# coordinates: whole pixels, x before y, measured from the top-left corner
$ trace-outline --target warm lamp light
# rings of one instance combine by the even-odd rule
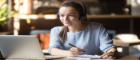
[[[137,3],[140,4],[140,0],[136,0]]]

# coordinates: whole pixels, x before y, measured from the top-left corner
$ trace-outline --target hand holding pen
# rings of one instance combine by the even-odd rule
[[[86,52],[82,49],[81,49],[70,43],[69,42],[70,47],[71,45],[72,47],[70,50],[74,56],[80,55],[81,53]]]

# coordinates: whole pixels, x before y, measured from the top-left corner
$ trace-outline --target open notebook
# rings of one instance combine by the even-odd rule
[[[102,57],[98,55],[89,55],[83,54],[85,55],[80,55],[76,57],[84,58],[88,58],[99,59]]]
[[[101,56],[97,55],[89,55],[83,54],[85,55],[80,55],[73,57],[66,57],[70,60],[100,60],[101,58]]]
[[[42,51],[40,47],[39,42],[35,36],[25,35],[16,36],[10,35],[0,35],[0,49],[2,56],[2,58],[11,59],[39,59],[44,60],[44,57]]]

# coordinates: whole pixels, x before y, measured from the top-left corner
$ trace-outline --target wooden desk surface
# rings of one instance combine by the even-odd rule
[[[86,60],[84,59],[89,60],[107,60],[105,59],[92,59],[88,58],[90,59],[86,58],[88,59],[84,58],[83,59],[81,58],[77,59],[73,58],[60,58],[56,59],[51,59],[54,60]],[[125,57],[124,57],[120,59],[106,59],[109,60],[140,60],[138,59],[140,58],[131,56],[127,56]],[[31,59],[4,59],[7,60],[33,60]],[[47,60],[47,59],[46,58],[46,60]]]
[[[76,58],[72,57],[74,58],[70,57],[64,57],[62,58],[55,58],[52,60],[106,60],[104,59],[97,59],[85,58]],[[109,60],[139,60],[139,57],[130,56],[127,56],[123,57],[119,59],[106,59]],[[46,57],[47,59],[47,56]],[[49,55],[49,57],[50,57],[50,56]],[[59,57],[60,57],[60,56],[59,55]]]

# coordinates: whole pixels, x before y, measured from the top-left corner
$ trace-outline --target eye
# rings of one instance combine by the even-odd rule
[[[67,16],[76,17],[79,15],[77,14],[70,14]]]
[[[63,16],[65,15],[61,14],[58,16],[65,17]]]

